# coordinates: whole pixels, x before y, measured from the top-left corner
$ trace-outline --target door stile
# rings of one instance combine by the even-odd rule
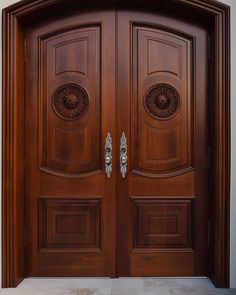
[[[130,113],[131,101],[130,97],[131,93],[130,66],[131,63],[129,35],[130,34],[129,25],[126,18],[122,17],[122,13],[118,11],[117,18],[117,102],[117,116],[118,120],[117,125],[117,140],[118,144],[117,149],[120,156],[120,140],[124,131],[127,141],[127,153],[128,159],[127,172],[124,178],[122,177],[120,169],[120,159],[118,155],[117,160],[118,160],[117,175],[117,193],[118,199],[117,203],[118,219],[118,232],[117,236],[118,240],[118,272],[119,276],[130,276],[130,259],[131,241],[129,237],[131,230],[131,221],[130,219],[131,205],[129,197],[129,179],[130,161],[131,157],[130,148],[131,137],[130,130]]]
[[[124,178],[119,170],[118,175],[118,241],[119,249],[118,271],[121,276],[146,276],[207,275],[208,170],[207,163],[208,132],[207,115],[207,34],[205,29],[200,27],[196,24],[190,24],[176,18],[149,13],[122,11],[118,12],[118,40],[123,40],[118,43],[117,83],[118,96],[118,129],[117,140],[125,133],[127,139],[128,157],[128,170]],[[152,100],[157,96],[158,102]],[[172,101],[172,107],[168,101]]]

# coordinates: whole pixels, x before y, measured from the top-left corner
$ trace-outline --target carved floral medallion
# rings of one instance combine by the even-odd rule
[[[64,119],[71,120],[79,119],[80,118],[88,111],[89,101],[88,95],[85,89],[81,86],[77,84],[72,83],[68,83],[58,88],[55,92],[53,96],[52,103],[53,108],[57,115],[58,115]]]
[[[168,84],[164,83],[160,84],[157,84],[153,86],[148,90],[146,95],[145,98],[145,106],[148,112],[153,116],[158,119],[167,119],[175,115],[177,112],[179,108],[180,104],[180,98],[179,94],[176,89],[172,86]]]

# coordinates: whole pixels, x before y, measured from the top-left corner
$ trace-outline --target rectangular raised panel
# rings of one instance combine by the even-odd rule
[[[150,173],[157,177],[169,174],[180,174],[185,171],[193,169],[193,152],[194,142],[193,144],[194,132],[193,126],[194,118],[194,92],[192,82],[193,69],[192,66],[193,45],[191,40],[177,34],[168,32],[163,29],[147,27],[140,25],[133,25],[133,86],[132,90],[133,94],[132,121],[132,142],[131,146],[132,164],[131,162],[132,171],[139,174]]]
[[[179,142],[180,138],[179,129],[178,127],[173,128],[173,130],[169,129],[170,130],[154,129],[156,128],[147,127],[146,132],[147,153],[147,157],[150,162],[150,164],[149,162],[150,168],[148,169],[152,169],[156,170],[156,166],[154,162],[152,165],[152,161],[159,161],[161,167],[161,161],[168,162],[168,160],[171,162],[176,160],[180,155],[180,149]]]
[[[42,198],[39,201],[39,237],[40,249],[67,249],[96,248],[100,248],[100,240],[101,230],[100,225],[101,221],[100,210],[100,200],[94,200],[58,199]]]
[[[148,220],[148,224],[149,234],[158,235],[177,235],[178,233],[178,217],[175,215],[172,215],[168,216],[149,216]]]
[[[175,45],[176,44],[166,42],[160,38],[152,38],[148,38],[147,41],[147,53],[148,57],[147,64],[148,71],[147,72],[148,75],[159,72],[164,72],[172,74],[178,76],[180,76],[180,71],[181,67],[180,63],[181,59],[181,49],[180,47]],[[170,60],[170,56],[172,57]]]
[[[56,75],[58,75],[67,72],[78,72],[86,76],[88,75],[89,62],[88,59],[89,54],[88,49],[88,38],[79,38],[77,39],[72,39],[72,40],[60,43],[59,45],[54,47],[55,53],[55,71]]]
[[[66,170],[69,164],[71,172],[77,172],[78,166],[82,168],[87,166],[90,160],[89,155],[90,157],[88,145],[89,137],[89,131],[87,127],[80,130],[69,130],[65,131],[64,129],[55,128],[52,135],[53,137],[53,144],[52,150],[54,154],[54,161],[51,162],[58,166],[62,170]],[[73,149],[71,148],[73,145]]]
[[[174,248],[176,249],[181,248],[193,248],[193,200],[137,200],[133,199],[133,231],[134,235],[133,240],[133,248],[159,248],[163,249]]]
[[[101,89],[101,62],[100,25],[80,28],[72,28],[68,31],[57,32],[53,35],[45,36],[40,40],[39,53],[39,70],[40,78],[39,109],[40,113],[39,118],[39,130],[40,134],[39,143],[39,161],[41,169],[48,172],[64,175],[79,175],[83,173],[95,171],[99,170],[101,163],[100,159],[101,155],[101,99],[100,95]]]
[[[66,234],[64,235],[71,234],[86,234],[87,229],[86,222],[87,217],[86,214],[80,214],[80,215],[71,213],[73,214],[67,214],[63,215],[63,214],[57,216],[56,219],[56,233],[59,234]]]

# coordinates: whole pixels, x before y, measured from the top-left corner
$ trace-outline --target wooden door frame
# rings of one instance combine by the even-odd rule
[[[24,246],[25,242],[24,237],[24,80],[25,52],[24,29],[27,24],[50,17],[50,13],[55,14],[61,12],[87,8],[104,7],[112,3],[113,8],[124,3],[130,3],[131,7],[135,7],[163,9],[166,5],[167,0],[124,0],[109,0],[23,0],[3,10],[3,107],[2,111],[3,119],[3,152],[2,157],[3,161],[2,198],[2,223],[3,287],[15,287],[24,279]],[[211,85],[211,114],[210,118],[211,144],[211,179],[210,183],[211,215],[210,225],[211,229],[210,246],[209,276],[217,287],[229,287],[229,229],[230,177],[230,9],[227,5],[211,0],[169,0],[168,7],[176,13],[180,11],[188,17],[196,15],[208,23],[212,51],[210,67]]]

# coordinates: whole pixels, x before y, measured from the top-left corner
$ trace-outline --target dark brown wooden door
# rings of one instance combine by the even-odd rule
[[[42,24],[31,27],[26,34],[27,57],[26,90],[26,118],[25,122],[26,132],[26,209],[27,215],[26,230],[26,255],[28,268],[27,275],[32,276],[115,276],[115,172],[109,179],[104,171],[104,148],[106,135],[109,131],[115,145],[115,121],[111,111],[115,108],[115,12],[96,13],[85,13],[61,18],[57,21],[46,21]],[[117,169],[114,160],[112,170]]]
[[[207,32],[199,26],[158,14],[118,11],[107,11],[77,14],[31,26],[26,33],[26,98],[25,102],[26,154],[25,172],[26,176],[26,256],[29,276],[187,276],[207,274],[208,224],[208,184],[207,81]],[[112,138],[112,150],[107,150],[109,156],[112,152],[112,172],[108,178],[105,163],[105,142],[109,131]]]
[[[207,32],[195,25],[162,15],[133,12],[119,12],[118,17],[118,86],[118,136],[126,135],[128,163],[127,172],[124,178],[119,173],[118,180],[118,224],[119,274],[123,276],[178,276],[207,275],[207,226],[208,168],[207,157],[208,145],[207,122]]]

